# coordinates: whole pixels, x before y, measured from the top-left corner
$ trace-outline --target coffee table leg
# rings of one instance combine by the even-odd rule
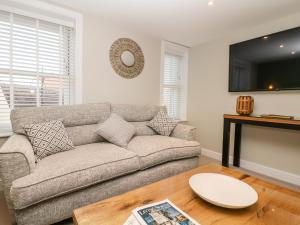
[[[234,149],[234,158],[233,165],[237,167],[240,167],[240,159],[241,143],[241,139],[242,125],[240,123],[236,123],[235,128],[235,132]]]
[[[229,167],[229,151],[230,133],[230,120],[229,120],[225,118],[224,117],[223,134],[223,143],[222,160],[222,165],[228,167]]]
[[[73,218],[73,223],[74,225],[78,225],[78,223],[75,216],[75,215],[73,211],[72,220]]]

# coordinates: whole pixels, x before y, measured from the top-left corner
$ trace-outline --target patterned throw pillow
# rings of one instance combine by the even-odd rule
[[[168,116],[166,112],[160,111],[150,122],[149,120],[148,126],[155,130],[158,133],[165,136],[169,136],[175,127],[176,127],[177,123],[176,121]]]
[[[54,120],[48,122],[38,123],[26,125],[23,127],[27,136],[32,144],[36,159],[37,162],[46,157],[56,153],[70,150],[74,148],[74,146],[71,139],[70,139],[62,122],[58,120]]]

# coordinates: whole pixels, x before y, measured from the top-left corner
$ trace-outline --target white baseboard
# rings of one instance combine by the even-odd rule
[[[240,167],[260,174],[279,180],[292,184],[299,186],[300,186],[300,175],[295,174],[269,167],[256,163],[249,161],[241,159],[240,162]],[[222,157],[221,153],[216,152],[208,149],[202,148],[202,154],[205,156],[221,161]],[[233,156],[230,156],[229,161],[231,165],[233,161]]]

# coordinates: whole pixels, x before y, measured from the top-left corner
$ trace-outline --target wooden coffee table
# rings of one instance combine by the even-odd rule
[[[276,185],[222,166],[211,164],[210,165],[199,167],[189,171],[140,188],[112,198],[108,199],[74,210],[73,219],[75,224],[80,225],[122,225],[130,215],[133,209],[144,204],[163,200],[168,198],[177,206],[187,213],[202,225],[300,225],[300,193]],[[249,208],[236,210],[220,208],[204,201],[194,194],[189,186],[188,181],[191,176],[202,172],[213,172],[225,174],[240,179],[254,187],[259,195],[259,199],[257,203]]]

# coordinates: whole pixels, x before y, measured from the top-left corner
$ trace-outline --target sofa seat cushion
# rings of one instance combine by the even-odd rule
[[[200,145],[198,142],[179,139],[172,137],[157,135],[153,135],[151,136],[136,136],[128,143],[127,149],[135,153],[139,156],[141,169],[145,169],[159,164],[174,160],[193,157],[201,155],[201,150]]]
[[[104,143],[95,143],[76,147],[74,150],[59,153],[45,158],[38,163],[33,173],[24,177],[18,179],[13,182],[11,190],[11,198],[15,209],[21,209],[45,200],[58,196],[102,182],[109,180],[113,178],[134,172],[139,170],[139,160],[136,154],[132,152],[109,143],[102,142]]]

